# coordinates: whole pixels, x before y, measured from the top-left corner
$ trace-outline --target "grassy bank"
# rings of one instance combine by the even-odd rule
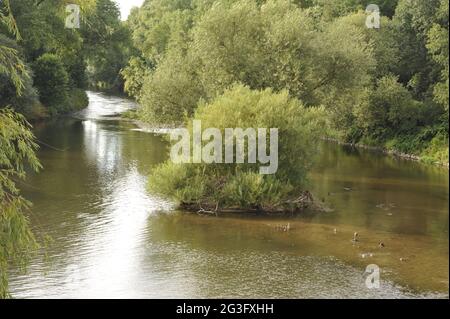
[[[437,134],[428,141],[421,141],[421,135],[406,136],[399,138],[391,139],[384,142],[375,141],[369,138],[363,138],[357,142],[347,142],[335,136],[329,137],[325,137],[324,140],[337,143],[342,145],[346,145],[365,149],[384,153],[385,154],[395,156],[428,164],[432,164],[449,168],[449,141],[445,134]]]

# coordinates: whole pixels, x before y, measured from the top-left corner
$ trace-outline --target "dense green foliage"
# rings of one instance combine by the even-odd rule
[[[381,29],[368,29],[365,23],[367,15],[363,10],[371,1],[356,0],[334,1],[313,0],[287,1],[268,0],[262,1],[216,0],[151,0],[132,12],[128,21],[136,51],[122,72],[125,79],[125,89],[142,104],[141,117],[147,121],[161,123],[180,123],[184,117],[193,115],[200,100],[211,101],[237,82],[257,90],[271,88],[276,92],[285,90],[308,106],[323,105],[327,110],[334,129],[333,137],[350,143],[367,143],[417,155],[432,161],[448,162],[448,59],[448,2],[444,0],[422,1],[418,0],[376,1],[381,10]]]
[[[2,108],[0,112],[0,298],[8,298],[8,279],[7,275],[8,267],[11,263],[24,265],[29,257],[31,252],[37,248],[38,244],[29,226],[28,220],[23,212],[29,208],[30,203],[20,196],[19,190],[16,186],[16,180],[25,178],[25,164],[37,171],[41,166],[35,154],[37,147],[34,141],[34,137],[30,130],[30,126],[22,116],[7,108]],[[0,56],[5,58],[0,59],[0,76],[13,86],[15,94],[20,97],[28,84],[29,74],[21,57],[15,47],[7,41],[0,46]],[[10,10],[9,2],[5,1],[0,14],[0,25],[13,34],[16,40],[21,38],[14,19]]]
[[[247,209],[255,209],[274,212],[300,208],[304,203],[296,200],[305,188],[307,171],[310,166],[317,147],[320,134],[326,126],[326,114],[323,108],[304,107],[299,100],[290,97],[286,90],[276,93],[269,89],[257,91],[239,85],[232,88],[208,104],[200,104],[193,118],[201,121],[202,126],[218,128],[224,137],[225,128],[279,128],[279,148],[278,152],[279,164],[276,174],[270,175],[259,175],[260,163],[215,163],[207,164],[203,163],[182,165],[169,162],[158,167],[153,172],[149,182],[152,191],[171,197],[183,205],[192,205],[197,208],[212,209],[230,208]],[[192,128],[188,120],[187,125],[192,134]],[[203,142],[204,147],[208,142]]]
[[[70,103],[67,93],[71,88],[76,88],[80,81],[75,76],[72,80],[72,70],[76,69],[76,54],[82,44],[75,34],[64,27],[64,13],[62,5],[51,1],[39,1],[26,0],[11,2],[11,11],[16,19],[18,28],[23,36],[17,39],[15,44],[24,62],[25,68],[29,70],[30,78],[24,81],[24,93],[19,97],[11,88],[13,84],[6,80],[1,83],[7,90],[0,92],[0,108],[9,105],[18,111],[23,113],[30,119],[38,118],[73,110],[69,107]],[[59,88],[64,87],[57,95],[52,97],[49,91],[56,82]],[[42,70],[53,73],[57,78],[52,77],[47,78],[45,74],[37,74]],[[0,29],[1,33],[10,38],[11,34],[5,29]],[[51,62],[54,66],[54,70],[49,70]],[[37,80],[42,81],[36,86]],[[54,81],[58,81],[64,79],[61,83]]]
[[[84,89],[89,88],[119,92],[123,92],[123,81],[120,72],[127,62],[132,49],[129,32],[124,22],[120,22],[120,14],[116,3],[111,0],[78,0],[74,1],[48,0],[23,0],[11,2],[9,8],[5,6],[1,7],[6,22],[9,13],[14,14],[17,28],[21,30],[22,37],[16,39],[6,25],[0,26],[0,45],[6,46],[10,49],[2,51],[3,66],[12,76],[8,78],[1,76],[4,71],[0,70],[0,107],[7,105],[33,119],[75,111],[87,106],[87,96]],[[66,4],[79,4],[81,8],[80,17],[80,28],[66,28],[66,19],[69,14],[66,10]],[[20,96],[14,88],[20,82]],[[21,65],[14,60],[14,56],[21,58]],[[21,68],[13,68],[12,65],[19,65]],[[26,70],[30,77],[24,76]]]
[[[90,87],[94,89],[103,90],[113,92],[123,92],[123,80],[120,74],[121,69],[125,66],[128,60],[132,46],[130,36],[128,29],[124,23],[120,21],[120,13],[117,4],[110,0],[96,0],[94,9],[85,13],[80,32],[83,39],[83,52],[86,57],[87,65],[87,75]]]
[[[41,102],[58,111],[64,109],[64,105],[67,101],[68,97],[68,88],[69,76],[62,62],[58,56],[48,53],[39,57],[33,65],[34,79],[35,85],[39,92]]]
[[[28,220],[23,213],[30,208],[30,203],[21,197],[15,181],[17,178],[22,180],[25,176],[25,164],[29,165],[35,170],[39,169],[40,165],[35,155],[36,145],[28,123],[24,120],[23,116],[17,114],[8,109],[0,110],[0,298],[7,297],[7,273],[8,265],[12,263],[24,265],[30,254],[38,245],[35,238],[28,225]]]

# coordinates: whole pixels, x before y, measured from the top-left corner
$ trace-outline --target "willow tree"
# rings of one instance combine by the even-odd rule
[[[8,266],[12,264],[19,264],[24,265],[33,250],[39,246],[30,228],[28,220],[24,212],[29,209],[30,203],[21,196],[15,180],[25,178],[25,164],[37,171],[41,167],[35,153],[37,147],[29,125],[21,114],[14,113],[10,108],[0,108],[0,298],[8,298],[8,278],[7,274]],[[17,50],[5,44],[4,36],[0,34],[0,73],[10,80],[14,85],[19,96],[22,92],[24,79],[30,77]],[[11,34],[18,40],[21,38],[10,8],[9,0],[4,0],[0,7],[0,25],[4,25]]]

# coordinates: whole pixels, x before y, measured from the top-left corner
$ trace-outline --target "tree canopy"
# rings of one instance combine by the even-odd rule
[[[0,298],[8,297],[8,279],[7,275],[8,267],[11,263],[23,264],[30,257],[30,252],[37,248],[37,242],[29,226],[28,220],[24,213],[31,205],[21,196],[15,179],[23,179],[25,175],[25,165],[29,165],[32,169],[37,170],[41,167],[35,153],[37,148],[33,135],[30,130],[30,126],[23,116],[14,112],[8,108],[1,108],[0,113]],[[0,60],[0,74],[14,85],[17,95],[21,95],[25,85],[25,80],[30,76],[23,66],[23,62],[16,49],[3,43],[0,47],[0,56],[9,58]],[[10,5],[7,0],[1,8],[0,24],[8,30],[18,40],[22,38],[10,10]]]
[[[448,156],[436,157],[426,151],[433,138],[448,142],[448,2],[443,0],[424,1],[416,0],[378,1],[381,15],[379,30],[366,27],[367,12],[363,12],[370,1],[354,0],[334,2],[318,0],[302,1],[254,0],[200,1],[154,0],[145,2],[142,7],[133,11],[129,18],[128,23],[136,50],[123,72],[127,92],[136,98],[142,105],[141,115],[145,120],[157,123],[181,123],[184,116],[192,116],[200,100],[211,101],[238,82],[256,90],[271,88],[276,92],[284,90],[307,106],[324,106],[327,110],[337,139],[355,143],[361,142],[415,153],[435,161],[448,162]],[[382,96],[375,104],[374,93],[386,91],[398,92],[400,99],[411,107],[391,108],[390,95]],[[370,122],[376,118],[360,116],[369,109],[375,110],[377,105],[383,105],[376,124]],[[401,122],[381,121],[388,118],[398,118]],[[403,124],[403,119],[411,124],[410,116],[415,125]],[[445,151],[448,143],[444,142],[440,145]]]

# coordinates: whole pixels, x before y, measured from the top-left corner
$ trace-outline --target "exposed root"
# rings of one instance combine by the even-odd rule
[[[304,191],[298,196],[292,199],[289,199],[271,206],[258,206],[256,205],[248,207],[220,207],[219,202],[209,203],[205,201],[189,202],[182,202],[179,207],[184,210],[194,212],[198,214],[218,215],[220,213],[243,213],[266,214],[287,214],[285,213],[294,214],[299,213],[308,208],[319,211],[327,211],[327,209],[323,203],[317,202],[314,199],[312,195],[309,191]]]

